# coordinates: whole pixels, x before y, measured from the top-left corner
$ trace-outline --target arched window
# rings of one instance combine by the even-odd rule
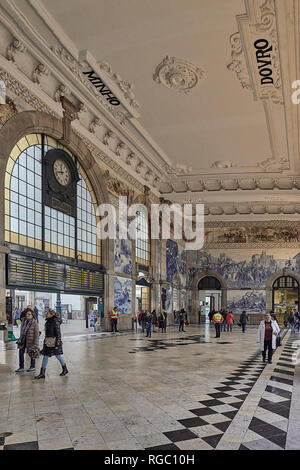
[[[54,139],[48,136],[40,134],[31,134],[24,137],[16,144],[11,153],[7,163],[5,179],[5,240],[10,243],[44,251],[97,264],[101,263],[101,245],[96,231],[98,219],[96,215],[97,203],[95,195],[87,176],[77,159],[69,150]],[[63,208],[63,204],[57,201],[57,205],[47,205],[44,200],[45,196],[43,175],[45,170],[45,156],[50,149],[60,149],[64,151],[78,172],[79,179],[77,183],[76,210],[72,213]],[[56,171],[63,176],[62,166]]]
[[[149,230],[148,215],[146,211],[141,208],[136,214],[136,262],[143,266],[150,267],[150,255],[151,257],[150,249]]]

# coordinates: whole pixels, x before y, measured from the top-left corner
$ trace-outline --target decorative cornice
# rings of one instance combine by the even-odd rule
[[[97,117],[95,117],[90,124],[88,129],[90,133],[95,134],[95,128],[98,127],[99,127],[103,125],[99,118]]]
[[[243,88],[250,89],[252,88],[246,64],[245,58],[243,52],[242,42],[241,40],[240,33],[236,32],[230,36],[230,43],[232,51],[231,52],[232,62],[227,65],[228,70],[235,72]]]
[[[100,69],[104,71],[118,86],[122,93],[125,99],[130,105],[131,106],[135,108],[139,108],[139,104],[135,99],[134,95],[132,91],[133,87],[133,84],[122,79],[119,74],[114,73],[112,70],[111,66],[106,62],[101,61],[97,61],[97,65],[98,64]]]
[[[244,177],[236,178],[238,177],[211,178],[203,180],[194,180],[189,181],[189,187],[193,186],[192,192],[196,192],[219,191],[223,190],[227,191],[244,190],[255,190],[259,189],[264,190],[269,189],[267,190],[279,189],[283,190],[294,189],[300,189],[300,177],[296,177],[284,176],[275,178],[264,175],[260,177]],[[183,193],[188,192],[182,190],[182,184],[178,185],[180,189],[176,190],[176,181],[170,181],[166,182],[163,182],[165,189],[161,188],[161,193],[171,195],[172,192],[177,193]],[[264,165],[273,164],[271,160],[267,160]],[[283,161],[282,165],[286,165],[286,161]]]
[[[61,97],[65,96],[69,96],[71,93],[69,89],[64,84],[60,84],[57,89],[55,93],[54,98],[55,102],[59,102],[61,101]]]
[[[58,117],[60,116],[53,111],[52,111],[50,107],[43,103],[40,99],[35,96],[25,87],[17,80],[13,78],[10,74],[0,69],[0,80],[3,80],[6,86],[6,88],[11,90],[14,94],[22,99],[34,109],[37,111],[44,112],[53,116]]]
[[[82,63],[75,59],[67,50],[62,47],[56,47],[52,46],[51,49],[53,52],[76,77],[93,95],[115,118],[121,125],[125,125],[126,121],[130,116],[128,112],[124,110],[120,110],[110,104],[97,90],[89,80],[83,75],[82,70]]]
[[[272,215],[277,214],[292,215],[296,214],[300,214],[300,204],[294,204],[290,203],[284,204],[276,204],[251,203],[247,204],[226,204],[222,205],[218,204],[205,204],[204,211],[206,216],[210,215],[214,216],[227,215],[248,215],[253,214],[257,215],[270,214]]]
[[[11,43],[7,50],[7,60],[8,60],[15,63],[16,62],[15,55],[17,51],[21,53],[27,52],[26,51],[26,47],[23,42],[16,38],[11,42]]]
[[[33,82],[39,84],[37,85],[41,85],[41,78],[43,75],[47,76],[49,75],[49,71],[45,65],[40,63],[35,68],[33,72],[32,79]]]

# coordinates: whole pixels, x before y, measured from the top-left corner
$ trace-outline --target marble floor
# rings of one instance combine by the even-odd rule
[[[169,327],[166,334],[156,331],[149,340],[140,332],[97,335],[66,336],[63,340],[64,356],[70,373],[65,377],[59,377],[60,365],[55,358],[50,358],[45,380],[33,380],[34,373],[25,372],[19,375],[13,371],[18,367],[16,346],[12,342],[7,347],[0,343],[0,450],[33,449],[49,450],[72,449],[141,450],[145,449],[170,450],[256,450],[300,449],[300,375],[297,356],[300,345],[300,335],[282,331],[283,345],[277,349],[271,365],[262,363],[256,340],[256,327],[249,327],[244,335],[236,325],[232,333],[222,333],[220,339],[214,338],[214,327],[190,325],[185,333],[179,333],[175,326]]]

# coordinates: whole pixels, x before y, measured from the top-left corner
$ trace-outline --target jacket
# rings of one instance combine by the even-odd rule
[[[119,315],[117,311],[118,310],[112,309],[110,313],[111,318],[114,319],[118,319]]]
[[[246,313],[242,313],[240,316],[240,323],[247,323],[248,321],[248,315]]]
[[[61,337],[60,325],[61,321],[57,318],[54,316],[52,317],[47,319],[45,323],[45,338],[51,337],[55,337],[56,339],[55,343],[55,347],[49,347],[44,344],[43,348],[41,352],[44,356],[62,355],[63,353]]]
[[[226,323],[230,325],[232,325],[234,321],[234,315],[232,313],[228,313],[226,319]]]
[[[30,325],[29,327],[26,335],[24,347],[26,348],[28,352],[33,349],[38,349],[39,347],[39,327],[37,322],[34,318],[30,321]],[[21,325],[20,336],[21,338],[22,334],[26,327],[26,319],[23,319]]]
[[[221,314],[217,312],[217,314],[216,312],[213,316],[213,319],[214,323],[222,323],[224,319],[222,315]]]
[[[264,349],[265,328],[265,320],[262,320],[259,325],[259,327],[257,333],[257,342],[260,343],[260,348],[262,352]],[[276,337],[280,332],[280,329],[276,321],[271,320],[271,325],[273,330],[272,339],[272,349],[275,350],[276,348]],[[274,334],[276,331],[277,335]]]

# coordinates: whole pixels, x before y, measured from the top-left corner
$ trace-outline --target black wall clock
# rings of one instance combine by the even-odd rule
[[[77,208],[77,183],[80,178],[75,163],[69,154],[61,149],[52,149],[45,154],[43,161],[43,172],[44,204],[48,206],[66,213],[76,218]]]

